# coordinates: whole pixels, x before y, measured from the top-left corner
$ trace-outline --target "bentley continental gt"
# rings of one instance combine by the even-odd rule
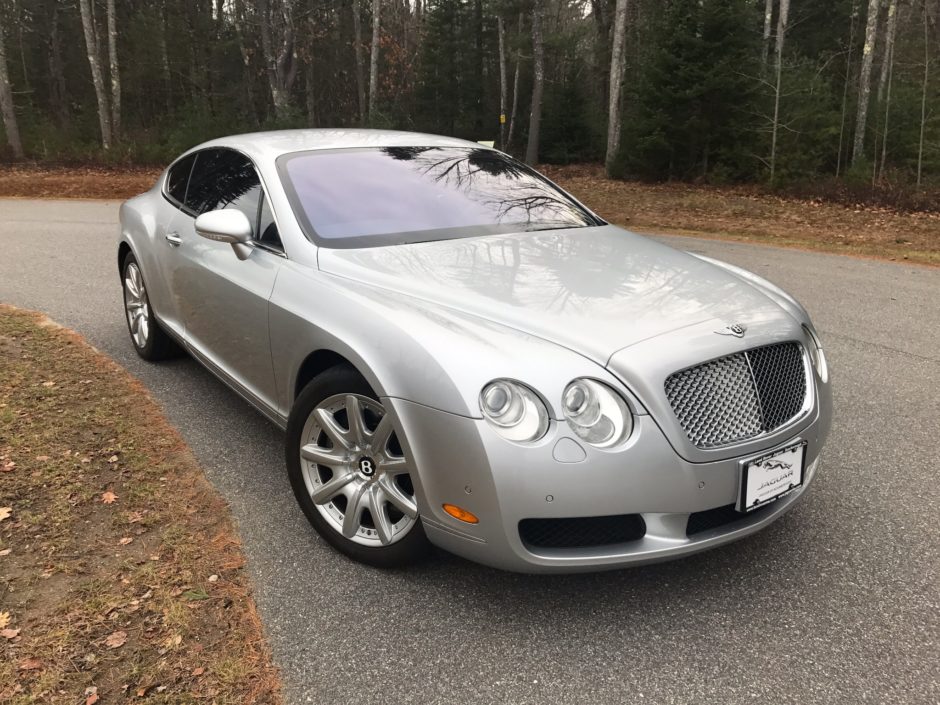
[[[740,539],[769,525],[801,499],[814,479],[830,425],[831,395],[826,355],[805,308],[779,287],[739,267],[675,249],[609,224],[539,173],[500,151],[463,140],[404,132],[357,130],[292,130],[233,136],[196,146],[168,166],[151,190],[122,204],[117,258],[130,341],[143,359],[155,361],[184,350],[285,431],[286,470],[300,508],[325,541],[354,559],[385,568],[410,564],[435,546],[483,564],[526,573],[600,570],[679,557]]]

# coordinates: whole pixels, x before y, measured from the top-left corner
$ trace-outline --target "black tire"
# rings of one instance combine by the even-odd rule
[[[329,369],[314,378],[297,397],[289,417],[286,435],[286,460],[289,479],[296,498],[309,522],[324,539],[337,550],[358,562],[385,569],[406,567],[420,561],[428,555],[430,547],[419,517],[406,535],[396,542],[386,546],[376,547],[366,546],[348,539],[331,526],[318,511],[308,492],[303,475],[300,453],[304,426],[311,413],[325,399],[338,394],[358,394],[378,401],[378,397],[363,377],[350,366],[341,365]]]
[[[154,362],[174,357],[180,353],[180,349],[173,339],[167,334],[157,319],[150,304],[145,284],[144,298],[146,301],[149,313],[149,330],[144,346],[139,345],[135,339],[127,315],[125,315],[125,319],[132,344],[139,356],[146,360]],[[127,291],[125,282],[130,265],[135,265],[143,279],[143,272],[133,253],[128,252],[121,266],[122,293],[126,312],[127,300]]]

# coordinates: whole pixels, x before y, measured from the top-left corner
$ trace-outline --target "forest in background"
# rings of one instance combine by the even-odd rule
[[[815,191],[851,187],[910,194],[940,187],[940,121],[935,111],[940,83],[935,58],[940,48],[940,0],[421,0],[0,0],[0,110],[4,121],[0,159],[64,163],[161,164],[201,141],[225,134],[283,127],[375,127],[417,130],[489,141],[531,163],[603,162],[610,176],[716,184],[751,183]]]

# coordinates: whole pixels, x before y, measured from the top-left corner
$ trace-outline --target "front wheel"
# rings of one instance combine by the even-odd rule
[[[413,466],[405,455],[388,414],[366,381],[352,367],[340,366],[326,371],[310,382],[296,400],[289,419],[286,440],[288,474],[296,497],[307,518],[321,536],[335,548],[355,560],[379,567],[400,567],[414,562],[426,555],[429,545],[420,521],[412,480]]]

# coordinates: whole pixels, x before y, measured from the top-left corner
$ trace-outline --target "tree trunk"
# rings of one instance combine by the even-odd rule
[[[68,129],[70,122],[70,115],[68,103],[68,93],[63,64],[61,40],[59,29],[59,6],[57,2],[52,5],[48,46],[48,63],[50,79],[49,90],[49,99],[57,120],[59,127],[64,130]]]
[[[474,123],[477,134],[481,137],[484,129],[483,112],[485,93],[485,62],[483,28],[483,0],[474,0],[474,26],[476,71],[477,75],[477,89]]]
[[[924,146],[925,128],[927,113],[926,109],[927,101],[930,56],[929,53],[929,30],[926,0],[924,0],[923,17],[924,45],[924,71],[923,75],[920,128],[919,143],[917,165],[917,176],[916,185],[919,190],[922,183],[922,171]]]
[[[8,143],[15,159],[24,159],[24,152],[17,123],[8,71],[3,28],[0,26],[0,108]]]
[[[268,77],[274,111],[278,120],[284,120],[289,117],[291,108],[290,91],[296,73],[297,63],[294,46],[293,23],[293,0],[274,0],[276,7],[272,13],[271,0],[262,0],[258,3],[261,40],[265,66]],[[272,29],[277,32],[277,47],[275,47],[275,38],[272,34]]]
[[[852,12],[850,22],[850,32],[846,63],[845,77],[844,81],[840,123],[840,128],[836,170],[836,177],[838,178],[841,172],[846,116],[848,104],[848,89],[851,82],[852,54],[852,48],[854,45],[857,14],[857,0],[853,0],[852,7]]]
[[[788,20],[789,0],[780,0],[776,42],[776,56],[775,67],[776,77],[774,111],[772,129],[772,141],[770,161],[770,181],[772,185],[775,183],[777,142],[779,125],[779,112],[781,92],[782,66],[783,51]]]
[[[544,82],[544,51],[542,29],[542,6],[543,0],[534,0],[532,15],[533,76],[533,82],[528,137],[525,160],[529,165],[535,165],[538,161],[540,128]]]
[[[115,6],[114,0],[107,0],[108,49],[109,53],[111,88],[111,101],[112,129],[114,138],[119,140],[121,133],[121,88],[117,44],[118,33]]]
[[[110,112],[107,93],[105,89],[98,49],[98,40],[91,8],[90,0],[79,0],[82,23],[86,49],[96,96],[100,129],[103,149],[110,149],[112,137],[111,133]]]
[[[380,21],[381,0],[372,0],[372,41],[370,49],[369,101],[368,102],[368,117],[370,124],[375,124],[376,114],[376,106],[378,90],[378,71],[380,47],[381,19]]]
[[[877,29],[880,0],[869,0],[866,25],[866,32],[859,78],[858,107],[857,111],[852,160],[854,164],[864,155],[865,134],[870,94],[871,73],[874,50],[877,38]]]
[[[497,15],[497,21],[499,56],[500,102],[499,129],[499,148],[505,151],[507,149],[506,140],[507,102],[508,96],[506,55],[505,36],[505,27],[502,15]]]
[[[766,68],[768,58],[772,25],[774,0],[765,0],[764,24],[763,33],[762,58],[762,68]]]
[[[889,3],[885,31],[885,42],[884,57],[881,68],[877,97],[878,105],[882,102],[891,67],[893,66],[893,55],[895,39],[897,28],[897,0],[884,0]]]
[[[520,75],[520,69],[522,58],[521,48],[517,48],[514,73],[511,110],[510,112],[509,127],[506,144],[507,149],[512,145],[516,122]],[[523,24],[523,16],[520,12],[518,23],[517,39],[521,36]]]
[[[362,42],[361,21],[361,9],[360,0],[352,0],[352,11],[353,19],[357,93],[359,113],[359,121],[360,125],[364,126],[366,122],[366,95],[364,69],[364,55]]]
[[[620,148],[622,111],[621,96],[626,60],[625,47],[626,25],[628,0],[617,0],[615,10],[613,37],[611,56],[610,80],[608,114],[607,147],[605,161],[606,172],[609,179]]]

